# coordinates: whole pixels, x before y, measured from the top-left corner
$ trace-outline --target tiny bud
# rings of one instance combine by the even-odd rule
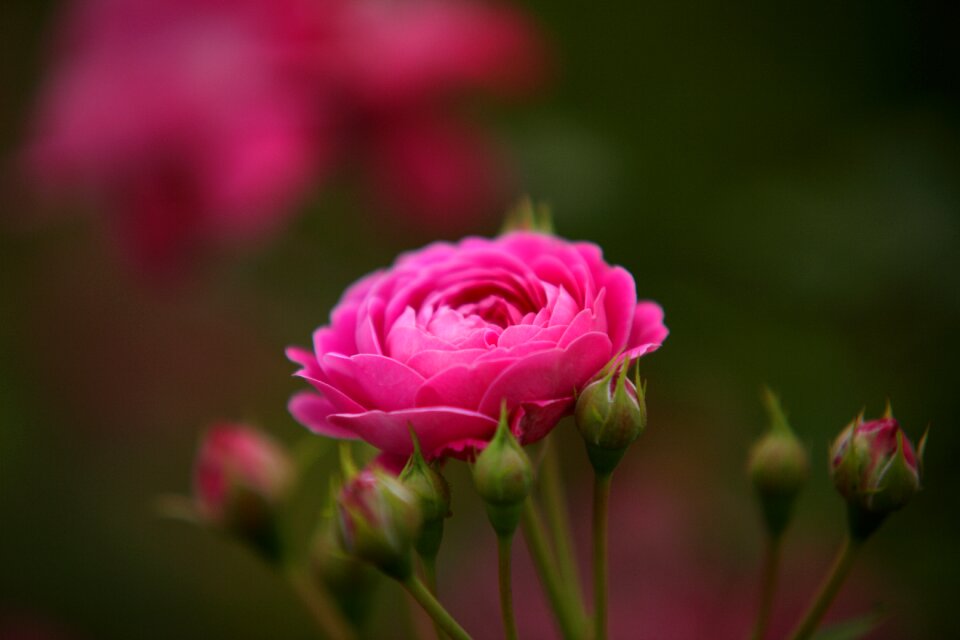
[[[765,403],[771,422],[770,430],[754,444],[749,455],[748,472],[760,500],[764,519],[770,533],[775,536],[781,534],[788,524],[794,502],[807,478],[809,467],[807,452],[790,427],[777,398],[767,389],[764,394]]]
[[[252,544],[267,557],[276,559],[280,552],[277,531],[277,509],[286,496],[293,477],[292,463],[282,447],[262,432],[246,426],[231,424],[221,424],[213,427],[204,436],[195,465],[194,479],[196,511],[202,520],[230,532]]]
[[[612,367],[605,376],[589,384],[578,396],[575,411],[576,424],[585,441],[589,458],[596,472],[601,475],[609,475],[616,468],[627,449],[640,435],[645,428],[647,420],[645,397],[645,386],[639,383],[639,379],[631,382],[627,377],[628,362]]]
[[[416,550],[423,558],[432,558],[437,555],[443,534],[444,519],[450,516],[450,492],[448,484],[435,466],[428,463],[423,456],[418,440],[411,430],[415,450],[398,478],[415,496],[420,506],[423,522],[420,533],[415,543]]]
[[[473,470],[474,482],[478,492],[485,502],[489,519],[499,537],[510,537],[517,528],[522,510],[533,483],[532,465],[527,455],[508,427],[507,409],[504,403],[497,430],[490,442],[477,458]]]
[[[421,524],[421,514],[415,495],[397,479],[378,469],[373,471],[364,470],[348,481],[341,490],[338,499],[338,533],[344,549],[353,556],[372,564],[388,575],[400,580],[406,579],[412,572],[411,552]]]
[[[835,486],[850,506],[851,526],[855,535],[866,537],[890,513],[903,507],[920,488],[920,471],[926,436],[921,440],[919,457],[888,408],[886,415],[878,420],[864,421],[862,413],[842,431],[831,447],[830,456],[831,475]]]
[[[541,203],[534,204],[530,197],[525,196],[507,212],[500,233],[507,233],[515,231],[530,231],[550,235],[554,234],[554,228],[551,211],[548,205]]]

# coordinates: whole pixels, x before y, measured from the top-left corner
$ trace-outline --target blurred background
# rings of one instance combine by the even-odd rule
[[[826,444],[863,406],[876,417],[889,397],[904,428],[915,440],[930,424],[924,491],[872,539],[833,617],[883,608],[888,619],[876,638],[960,638],[955,601],[960,589],[958,494],[960,315],[960,12],[955,4],[930,1],[721,3],[524,1],[511,5],[533,46],[489,46],[477,70],[455,69],[412,97],[389,88],[396,68],[348,101],[330,69],[256,70],[331,84],[339,106],[331,118],[308,116],[263,135],[302,163],[270,165],[278,180],[240,202],[263,196],[264,206],[246,219],[259,220],[222,243],[218,225],[228,205],[188,202],[206,222],[158,231],[188,241],[152,245],[154,217],[131,231],[128,212],[145,202],[110,189],[120,166],[136,176],[151,171],[120,154],[111,161],[75,159],[129,143],[129,111],[150,107],[136,59],[90,99],[101,119],[77,116],[90,143],[74,142],[61,164],[33,160],[38,142],[71,128],[46,113],[78,104],[56,79],[124,49],[151,46],[135,25],[118,18],[109,35],[69,26],[67,3],[14,0],[0,8],[0,140],[3,162],[0,260],[0,638],[312,638],[308,618],[278,579],[243,549],[216,535],[156,516],[157,495],[189,492],[192,457],[202,428],[220,418],[250,421],[292,445],[306,433],[286,412],[287,397],[301,388],[282,350],[307,342],[349,283],[404,251],[438,239],[497,232],[500,210],[523,192],[551,204],[560,234],[594,241],[636,276],[640,296],[661,302],[671,334],[663,349],[643,362],[651,425],[613,485],[611,630],[616,638],[744,638],[753,612],[761,533],[743,470],[746,449],[765,424],[758,393],[764,382],[776,389],[815,464],[788,540],[784,596],[775,614],[775,628],[789,626],[827,565],[844,531],[843,508],[826,475]],[[440,556],[440,580],[455,613],[480,636],[496,607],[493,544],[462,463],[450,464],[455,516]],[[560,428],[579,540],[591,477],[570,424]],[[523,636],[553,637],[535,581],[522,561],[517,590]],[[403,637],[394,620],[406,610],[396,587],[384,583],[370,637]],[[336,148],[379,150],[365,155],[281,146],[304,130],[339,138],[347,119],[352,134]],[[382,40],[406,52],[402,20],[384,17]],[[414,194],[392,187],[389,177],[414,165]],[[509,61],[532,68],[520,81],[493,73]],[[395,142],[437,133],[441,152]],[[206,113],[217,126],[246,103],[232,95],[223,112]],[[412,113],[410,128],[385,124],[382,114]],[[278,112],[255,101],[246,118],[271,118]],[[93,55],[88,41],[123,43]],[[480,94],[450,107],[446,93]],[[143,147],[175,137],[176,122]],[[483,14],[452,23],[468,33]],[[202,39],[225,59],[235,49]],[[186,161],[177,147],[168,164],[182,168]],[[243,155],[231,147],[212,166]],[[393,59],[386,44],[373,69]]]

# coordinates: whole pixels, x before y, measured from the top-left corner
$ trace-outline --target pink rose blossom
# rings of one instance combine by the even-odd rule
[[[161,272],[177,266],[200,248],[256,240],[281,226],[310,186],[321,185],[338,166],[357,164],[381,204],[435,222],[448,222],[496,209],[507,194],[508,177],[498,153],[485,138],[455,116],[454,100],[473,90],[509,95],[531,88],[542,75],[542,48],[531,24],[515,9],[454,0],[78,0],[67,16],[57,42],[55,68],[45,82],[26,157],[28,173],[41,190],[83,194],[105,209],[128,256],[142,267]]]
[[[264,433],[246,426],[222,423],[211,428],[204,437],[196,463],[194,475],[196,507],[201,517],[212,523],[223,524],[231,517],[232,502],[241,492],[256,496],[267,504],[273,504],[280,500],[289,486],[292,472],[291,464],[284,450]]]
[[[393,456],[407,456],[412,451],[408,425],[413,426],[428,456],[469,455],[488,440],[496,428],[501,401],[506,400],[514,432],[523,444],[543,438],[573,407],[574,395],[611,360],[635,359],[658,348],[668,334],[659,304],[637,300],[634,278],[625,269],[606,264],[597,245],[528,232],[516,232],[493,239],[467,238],[456,244],[437,243],[399,257],[392,268],[370,274],[349,288],[331,315],[331,322],[314,332],[313,351],[291,347],[287,355],[303,368],[297,374],[311,383],[319,393],[303,392],[292,397],[289,409],[298,420],[317,433],[337,438],[359,438]]]

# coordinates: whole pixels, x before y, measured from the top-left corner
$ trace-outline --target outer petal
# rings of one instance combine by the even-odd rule
[[[309,392],[301,392],[294,395],[288,403],[288,409],[295,419],[315,433],[322,435],[340,439],[359,439],[358,435],[351,430],[331,423],[327,419],[334,410],[332,404],[325,398],[315,393]]]
[[[416,391],[425,380],[419,374],[402,363],[383,356],[372,354],[360,354],[348,358],[339,354],[326,354],[321,363],[330,380],[332,385],[340,389],[365,407],[386,410],[404,409],[413,406]]]
[[[425,451],[431,456],[452,442],[471,439],[488,440],[496,429],[497,422],[491,417],[467,410],[451,407],[431,407],[388,412],[374,411],[358,414],[336,414],[329,416],[329,420],[343,429],[355,432],[362,439],[385,452],[400,455],[409,455],[412,451],[412,444],[407,425],[412,425]]]
[[[656,303],[648,301],[641,301],[636,307],[630,336],[625,354],[627,358],[634,359],[659,348],[670,332],[663,323],[664,314],[662,308]]]

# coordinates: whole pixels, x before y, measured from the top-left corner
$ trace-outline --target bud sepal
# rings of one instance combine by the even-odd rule
[[[486,506],[489,519],[499,537],[510,537],[517,528],[522,510],[533,483],[532,463],[508,426],[507,406],[503,405],[497,430],[486,447],[477,457],[472,470],[475,485]]]

